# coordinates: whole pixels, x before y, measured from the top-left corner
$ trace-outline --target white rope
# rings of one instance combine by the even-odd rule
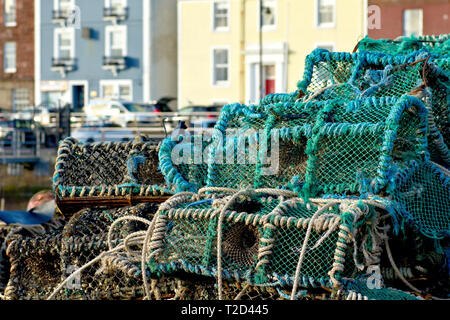
[[[52,300],[57,293],[67,284],[67,282],[71,280],[82,271],[92,265],[98,261],[104,256],[107,254],[112,253],[119,250],[123,248],[123,245],[120,245],[115,248],[111,250],[103,252],[93,259],[80,268],[78,269],[70,275],[56,287],[52,293],[47,299],[48,300]]]
[[[291,300],[294,300],[295,298],[296,293],[298,285],[300,272],[304,257],[306,250],[307,243],[309,239],[311,232],[314,220],[316,219],[316,217],[328,208],[332,206],[338,202],[336,201],[332,202],[331,202],[324,206],[314,213],[308,225],[308,227],[303,243],[299,258],[297,265],[296,272],[295,272],[293,288],[291,294]]]
[[[246,190],[242,190],[234,194],[222,208],[219,215],[218,219],[217,230],[217,270],[218,276],[217,274],[218,290],[218,300],[222,300],[222,243],[222,227],[223,219],[227,209],[232,205],[237,198],[241,195],[247,194],[250,191]]]

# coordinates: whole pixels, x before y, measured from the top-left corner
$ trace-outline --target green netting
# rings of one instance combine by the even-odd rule
[[[188,136],[168,137],[162,141],[159,152],[159,167],[165,179],[166,185],[172,190],[176,192],[187,191],[193,191],[197,190],[206,184],[207,170],[207,163],[204,158],[208,153],[211,137],[206,135]]]
[[[412,95],[424,100],[428,99],[428,107],[432,112],[435,125],[442,136],[443,141],[448,145],[448,113],[449,81],[448,56],[431,53],[425,49],[413,52],[408,55],[391,55],[384,52],[371,52],[363,51],[355,54],[329,52],[323,49],[315,49],[307,58],[303,80],[298,83],[298,93],[304,94],[303,101],[314,100],[323,100],[337,98],[349,100],[360,99],[366,97],[400,97],[404,95]],[[349,75],[342,78],[343,69]],[[347,64],[343,68],[342,64]]]
[[[450,235],[450,173],[444,168],[432,163],[424,163],[422,164],[413,166],[410,170],[406,170],[400,174],[396,183],[397,187],[393,193],[395,199],[400,205],[405,219],[418,227],[423,234],[433,238],[442,238]]]
[[[208,169],[208,186],[239,188],[255,187],[288,188],[298,191],[302,190],[304,196],[317,196],[322,194],[350,192],[360,194],[367,192],[378,193],[385,187],[394,169],[408,167],[411,160],[423,161],[426,150],[426,109],[418,99],[405,97],[398,99],[394,98],[366,99],[347,102],[339,99],[324,101],[281,103],[267,106],[265,116],[258,117],[262,123],[265,118],[264,130],[245,132],[236,137],[228,131],[228,126],[234,127],[235,121],[246,117],[257,118],[252,114],[242,112],[247,106],[233,105],[224,107],[216,129]],[[231,150],[236,151],[240,145],[246,146],[245,152],[248,162],[241,164],[215,161],[217,154],[224,156],[230,151],[226,144],[232,139]],[[264,174],[263,169],[273,164],[266,163],[275,151],[279,165],[279,170],[273,174]],[[252,145],[255,149],[253,153],[249,150]]]
[[[357,49],[360,51],[364,51],[383,52],[395,55],[402,55],[414,52],[422,49],[426,49],[433,53],[447,55],[450,48],[450,34],[443,34],[436,36],[420,36],[400,37],[394,40],[390,39],[381,39],[375,40],[368,37],[365,38],[358,43]]]
[[[346,281],[344,287],[345,288],[341,294],[348,300],[421,300],[423,299],[407,292],[392,288],[368,288],[367,283],[367,279],[363,279],[359,280]]]

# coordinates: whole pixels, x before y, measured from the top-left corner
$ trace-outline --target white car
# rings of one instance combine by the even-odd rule
[[[161,117],[158,117],[157,113],[162,111],[154,104],[148,104],[117,100],[93,100],[89,105],[84,108],[85,113],[88,121],[97,120],[115,123],[123,127],[140,126],[161,126],[162,122]]]

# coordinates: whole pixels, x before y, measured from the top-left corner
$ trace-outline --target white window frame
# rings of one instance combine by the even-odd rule
[[[125,25],[109,25],[105,27],[105,56],[111,56],[111,33],[115,31],[121,30],[123,33],[123,38],[124,36],[123,43],[123,57],[126,57],[128,53],[128,39],[127,26]]]
[[[75,58],[75,29],[73,28],[55,28],[54,31],[54,50],[53,55],[54,53],[54,58],[60,58],[60,52],[59,35],[66,32],[70,34],[71,41],[70,50],[70,58],[73,59]]]
[[[320,23],[319,18],[320,8],[319,10],[320,0],[315,0],[315,26],[320,29],[323,28],[335,28],[336,24],[336,15],[337,5],[336,0],[330,0],[334,2],[333,11],[333,21],[329,23]]]
[[[211,48],[211,83],[212,87],[217,88],[225,88],[230,87],[230,76],[231,60],[230,47],[228,46],[215,46]],[[215,81],[216,75],[215,68],[216,70],[215,55],[215,50],[227,50],[227,80],[225,81]]]
[[[318,42],[320,43],[315,43],[315,48],[318,48],[323,46],[327,46],[332,47],[332,52],[335,52],[336,50],[336,44],[333,42]]]
[[[5,42],[3,46],[4,54],[4,72],[7,73],[15,73],[17,70],[17,43],[8,41],[9,42]],[[15,49],[14,56],[14,67],[7,68],[7,62],[8,57],[6,53],[6,45],[8,44],[14,44]]]
[[[110,0],[105,0],[105,8],[110,8],[112,4],[112,1]],[[123,8],[126,8],[127,6],[127,0],[120,0]]]
[[[406,8],[408,9],[404,9],[402,13],[402,34],[405,36],[411,36],[411,34],[406,34],[406,29],[405,18],[406,12],[417,10],[419,10],[421,16],[420,25],[420,30],[419,34],[415,34],[415,36],[422,36],[423,34],[423,8]]]
[[[262,65],[275,64],[275,75],[276,79],[275,81],[276,93],[282,93],[287,91],[287,78],[288,72],[287,68],[288,54],[288,44],[283,42],[278,42],[276,43],[267,43],[263,44],[263,51],[267,53],[263,54]],[[246,46],[245,54],[246,88],[245,101],[248,103],[259,103],[261,92],[259,91],[260,85],[260,76],[259,72],[260,68],[259,44],[254,43]]]
[[[212,0],[211,11],[212,26],[212,30],[218,32],[226,32],[230,30],[230,12],[231,8],[230,4],[230,0]],[[226,3],[227,7],[227,26],[223,27],[217,27],[216,24],[216,15],[215,4],[220,2],[222,2]]]
[[[14,5],[12,6],[14,11],[15,18],[13,22],[6,22],[7,8],[7,0],[5,0],[4,3],[4,25],[7,27],[12,27],[17,26],[17,0],[12,0],[10,1],[14,1]]]
[[[99,83],[100,88],[99,89],[101,98],[105,98],[104,96],[104,92],[103,87],[108,85],[112,85],[114,88],[114,96],[112,97],[107,97],[110,98],[121,99],[133,101],[133,81],[129,79],[121,79],[119,80],[100,80]],[[130,87],[129,99],[127,98],[120,98],[119,95],[119,87],[124,85]]]
[[[12,106],[14,111],[19,111],[23,109],[23,107],[29,107],[31,104],[31,94],[29,89],[27,88],[16,88],[12,90]],[[23,92],[27,91],[27,99],[25,100],[26,99],[21,100],[17,99],[17,94],[19,90],[23,90]],[[18,104],[18,102],[23,102],[20,104]],[[28,103],[23,103],[25,101]],[[20,106],[19,108],[17,107]]]
[[[259,1],[257,1],[257,19],[256,19],[258,24],[257,26],[257,30],[260,31],[273,31],[277,29],[278,21],[278,1],[276,0],[269,0],[274,3],[274,7],[273,5],[274,11],[274,24],[272,25],[267,25],[261,26],[261,17],[260,10]]]
[[[60,10],[60,0],[54,0],[54,10]],[[74,8],[75,6],[75,0],[70,0],[71,6],[71,8]]]

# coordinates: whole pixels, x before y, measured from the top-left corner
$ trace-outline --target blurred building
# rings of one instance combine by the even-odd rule
[[[34,1],[24,0],[0,0],[0,105],[0,109],[17,111],[23,108],[33,105],[34,101]]]
[[[209,105],[236,102],[246,103],[257,101],[260,97],[273,92],[291,92],[295,90],[297,81],[301,79],[304,68],[305,58],[313,49],[320,47],[335,51],[352,51],[359,40],[366,35],[367,0],[262,0],[262,21],[260,21],[260,0],[214,0],[206,1],[178,0],[178,93],[179,107],[195,104]]]
[[[36,73],[36,101],[52,106],[69,103],[77,110],[89,103],[90,98],[110,98],[146,102],[158,99],[163,96],[176,96],[176,0],[95,0],[36,0]]]
[[[399,36],[407,36],[414,35],[418,36],[425,35],[436,35],[450,32],[450,4],[449,0],[369,0],[369,5],[375,5],[379,7],[380,23],[379,28],[368,29],[368,36],[375,39],[385,38],[383,39],[394,39]]]

